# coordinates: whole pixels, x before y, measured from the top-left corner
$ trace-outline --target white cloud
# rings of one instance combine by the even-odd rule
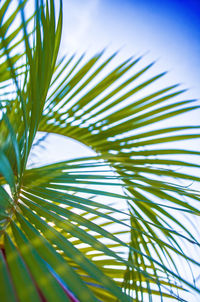
[[[63,34],[63,47],[67,52],[72,50],[73,51],[79,48],[81,44],[84,44],[84,37],[87,36],[89,30],[92,22],[95,18],[96,13],[98,9],[99,0],[75,0],[71,1],[65,0],[63,4],[64,21]]]

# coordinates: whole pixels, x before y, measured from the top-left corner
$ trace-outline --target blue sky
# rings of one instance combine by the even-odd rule
[[[200,4],[195,0],[186,1],[168,0],[164,1],[152,0],[114,0],[74,0],[72,1],[64,0],[64,11],[65,15],[63,41],[64,49],[68,51],[85,51],[94,52],[107,46],[109,50],[114,50],[122,48],[121,56],[147,53],[145,60],[158,60],[157,69],[170,71],[170,78],[176,82],[184,83],[185,87],[190,88],[192,96],[196,98],[200,97],[200,18]]]

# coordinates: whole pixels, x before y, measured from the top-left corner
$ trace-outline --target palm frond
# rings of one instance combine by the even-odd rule
[[[200,152],[178,147],[177,142],[200,138],[199,126],[176,125],[173,118],[198,108],[197,100],[187,100],[182,96],[185,91],[174,85],[151,91],[147,88],[166,74],[162,73],[143,80],[143,76],[153,65],[137,68],[143,58],[129,58],[111,70],[117,53],[104,59],[104,50],[88,60],[83,55],[79,57],[74,55],[58,60],[58,53],[61,39],[62,23],[62,1],[57,15],[53,0],[43,2],[36,0],[33,15],[27,16],[26,6],[31,1],[20,1],[15,11],[10,10],[13,0],[3,0],[0,7],[0,69],[0,81],[1,89],[0,98],[0,232],[0,258],[1,295],[4,301],[94,301],[153,301],[156,296],[161,301],[177,300],[184,301],[184,292],[188,290],[200,292],[193,279],[193,267],[199,267],[200,263],[188,253],[187,246],[199,251],[199,241],[194,231],[187,226],[183,217],[198,217],[200,213],[198,206],[200,195],[191,182],[199,183],[199,178],[190,169],[199,169],[198,161],[192,162],[191,157],[199,157]],[[57,134],[72,138],[88,146],[96,152],[96,156],[76,159],[30,168],[27,164],[38,131]],[[185,278],[181,272],[181,265],[187,266],[191,277]],[[19,26],[15,28],[16,17],[20,19]],[[161,126],[169,120],[170,126]],[[174,144],[170,149],[169,142]]]

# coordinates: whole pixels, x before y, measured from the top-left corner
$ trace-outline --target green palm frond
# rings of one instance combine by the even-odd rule
[[[28,16],[27,7],[32,1],[19,1],[17,8],[12,12],[12,6],[15,1],[3,0],[0,5],[0,88],[0,186],[0,273],[1,283],[0,290],[3,301],[108,301],[154,301],[184,300],[184,292],[190,290],[200,293],[198,286],[192,280],[193,268],[199,267],[200,263],[186,250],[189,246],[198,252],[199,243],[196,233],[185,222],[185,215],[190,218],[198,217],[200,213],[198,206],[200,194],[191,183],[199,183],[199,177],[190,169],[199,170],[198,161],[192,162],[191,157],[199,157],[200,152],[178,147],[177,142],[200,138],[199,126],[175,125],[173,118],[198,108],[197,100],[185,100],[177,84],[149,92],[147,88],[166,74],[164,72],[143,81],[143,74],[151,68],[152,64],[138,70],[137,66],[142,58],[130,58],[111,69],[116,53],[104,59],[104,50],[88,60],[83,55],[79,58],[75,55],[59,60],[58,55],[61,40],[62,22],[62,0],[57,13],[55,9],[53,0],[43,2],[36,0],[33,13]],[[30,168],[28,162],[38,132],[53,133],[72,138],[89,147],[96,152],[96,156],[69,160]],[[188,278],[184,277],[181,272],[181,264],[188,268]],[[170,126],[162,127],[163,122],[170,120]],[[174,144],[169,148],[169,142]]]

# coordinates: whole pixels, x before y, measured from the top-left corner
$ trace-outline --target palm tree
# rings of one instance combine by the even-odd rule
[[[53,0],[45,1],[35,0],[34,9],[27,9],[31,1],[24,0],[17,3],[13,0],[2,0],[0,4],[0,85],[1,89],[0,102],[0,246],[0,288],[2,302],[23,301],[57,301],[168,301],[175,300],[182,301],[186,290],[200,292],[197,285],[192,280],[193,267],[199,267],[199,262],[189,254],[188,249],[199,250],[198,236],[188,224],[184,215],[194,222],[200,211],[198,210],[199,192],[189,185],[200,181],[189,168],[199,168],[198,162],[194,163],[193,158],[199,156],[199,152],[177,147],[175,143],[184,140],[199,138],[199,127],[179,125],[161,126],[160,122],[190,111],[198,107],[194,100],[180,100],[182,90],[178,90],[178,85],[169,86],[150,93],[145,88],[162,77],[164,72],[144,81],[142,76],[152,65],[135,72],[135,66],[141,58],[130,58],[110,71],[105,71],[116,54],[104,59],[103,51],[85,62],[84,56],[78,57],[74,56],[58,59],[62,26],[62,1],[57,15]],[[76,140],[86,145],[96,152],[96,156],[65,161],[31,167],[27,164],[36,139],[36,134],[41,132],[62,135]],[[183,265],[188,269],[187,277],[184,277],[181,269]],[[176,146],[169,147],[167,142],[172,142]],[[136,81],[141,76],[141,84]]]

